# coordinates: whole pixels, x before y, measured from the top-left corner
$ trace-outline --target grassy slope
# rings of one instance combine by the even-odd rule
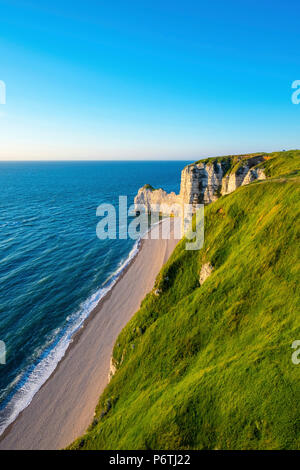
[[[235,166],[241,159],[245,160],[252,157],[265,155],[265,153],[264,152],[260,152],[258,153],[247,154],[235,155],[231,155],[215,157],[211,157],[199,160],[194,163],[191,164],[191,165],[199,163],[211,163],[216,162],[220,163],[229,161],[231,168]]]
[[[265,163],[268,173],[273,179],[243,187],[205,208],[205,245],[199,252],[185,251],[185,240],[180,243],[157,279],[157,284],[163,291],[158,297],[151,292],[144,300],[140,309],[120,334],[114,349],[114,357],[122,364],[101,397],[96,412],[96,419],[85,436],[74,443],[71,448],[94,449],[175,449],[186,448],[209,449],[261,449],[300,448],[300,365],[294,365],[291,360],[293,340],[300,339],[299,301],[299,184],[295,171],[299,166],[300,151],[274,155]],[[198,282],[199,272],[203,263],[209,261],[215,266],[214,271],[200,288]],[[277,178],[282,174],[293,173],[291,178]]]

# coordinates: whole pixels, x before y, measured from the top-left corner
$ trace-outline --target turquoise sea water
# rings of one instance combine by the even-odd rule
[[[137,250],[137,243],[133,240],[99,240],[96,235],[96,226],[100,219],[95,215],[98,204],[109,203],[118,207],[118,195],[128,195],[128,204],[132,204],[137,189],[146,183],[170,191],[179,191],[180,171],[188,162],[1,162],[0,167],[0,338],[6,344],[6,364],[0,364],[0,434],[24,407],[28,405],[35,393],[50,375],[65,352],[74,332],[80,327],[98,301],[113,284],[124,266]]]

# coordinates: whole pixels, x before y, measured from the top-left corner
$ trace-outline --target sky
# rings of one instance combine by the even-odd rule
[[[0,0],[0,80],[6,84],[6,104],[0,104],[0,160],[35,160],[168,159],[191,160],[209,156],[300,148],[300,106],[292,103],[292,83],[300,77],[300,2],[295,0],[225,0],[204,1],[180,0],[84,0],[40,0],[32,1]]]

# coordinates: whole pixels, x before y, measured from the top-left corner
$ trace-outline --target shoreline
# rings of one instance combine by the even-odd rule
[[[33,393],[27,404],[20,409],[12,420],[0,434],[0,442],[8,433],[14,423],[23,412],[30,404],[36,395],[53,375],[54,375],[62,360],[66,357],[67,353],[74,343],[75,345],[88,322],[97,312],[97,311],[101,306],[102,302],[106,299],[122,277],[127,271],[142,248],[143,239],[138,239],[132,248],[127,257],[123,262],[110,277],[106,283],[97,290],[107,289],[107,291],[102,295],[79,325],[75,324],[75,328],[72,334],[64,352],[60,359],[55,364],[53,369],[41,384]],[[15,395],[19,393],[18,388],[12,396],[11,401],[9,401],[2,410],[2,412],[5,412],[6,407],[11,405],[11,403],[14,399]],[[54,351],[56,346],[51,350]],[[113,282],[109,282],[111,278]],[[1,409],[0,411],[0,417],[1,419]],[[16,404],[19,403],[17,399]],[[22,399],[22,396],[18,399]],[[134,253],[132,257],[132,252]],[[9,418],[10,414],[8,414]]]
[[[15,424],[22,415],[25,410],[30,406],[35,397],[43,388],[51,378],[55,375],[64,359],[67,358],[68,353],[71,351],[72,347],[75,347],[85,329],[90,321],[92,321],[94,317],[98,312],[101,308],[103,303],[110,298],[110,296],[115,288],[117,287],[118,283],[126,273],[131,266],[142,249],[144,239],[143,241],[142,239],[138,241],[140,245],[137,252],[134,257],[130,259],[128,263],[120,273],[115,282],[111,287],[98,302],[96,306],[92,309],[88,315],[83,321],[82,325],[75,331],[72,337],[62,358],[58,362],[55,367],[55,368],[34,395],[28,405],[23,408],[18,414],[14,420],[10,423],[0,436],[0,451],[1,449],[1,443],[10,432]],[[126,263],[127,259],[123,262]]]
[[[173,239],[167,240],[154,240],[150,239],[140,239],[140,247],[137,253],[123,270],[113,286],[98,302],[73,337],[64,355],[48,378],[33,397],[28,406],[23,409],[12,423],[8,426],[0,437],[0,449],[59,449],[65,447],[78,437],[84,433],[92,421],[96,405],[101,394],[108,382],[109,364],[112,350],[118,335],[130,319],[139,308],[141,302],[147,293],[152,290],[156,276],[173,251],[178,241]]]

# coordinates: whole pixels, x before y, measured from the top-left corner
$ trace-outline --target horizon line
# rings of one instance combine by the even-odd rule
[[[28,159],[7,159],[5,160],[0,158],[0,163],[26,162],[31,163],[35,162],[38,163],[44,162],[47,163],[68,162],[72,163],[77,162],[118,162],[168,162],[172,161],[183,162],[191,162],[209,158],[223,157],[230,156],[244,156],[256,154],[267,154],[279,152],[283,152],[296,151],[300,149],[295,148],[293,149],[287,149],[267,151],[252,151],[244,153],[229,153],[209,155],[203,155],[199,157],[185,158],[149,158],[141,159],[142,158],[135,159],[119,158],[91,159]]]

